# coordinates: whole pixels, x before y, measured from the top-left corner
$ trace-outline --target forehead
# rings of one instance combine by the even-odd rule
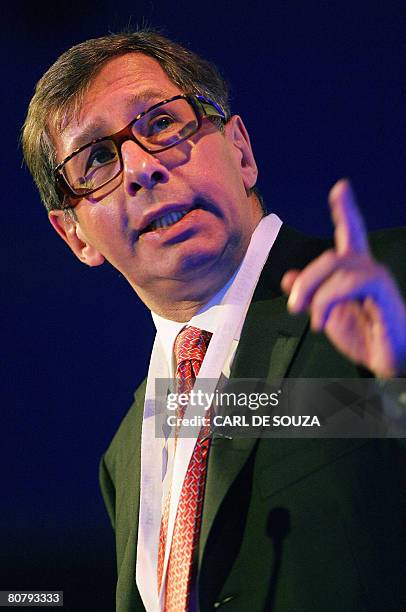
[[[140,53],[131,53],[115,58],[106,63],[91,83],[84,98],[80,115],[83,117],[95,103],[97,104],[100,99],[104,101],[107,96],[118,101],[125,95],[139,92],[145,90],[154,89],[163,92],[180,93],[179,89],[169,78],[157,60]]]
[[[171,81],[157,60],[143,54],[134,52],[114,58],[106,63],[89,85],[83,97],[79,112],[69,121],[64,124],[59,134],[54,134],[54,141],[56,146],[58,160],[62,159],[69,154],[72,150],[93,139],[119,130],[137,114],[160,100],[182,93],[181,89]]]

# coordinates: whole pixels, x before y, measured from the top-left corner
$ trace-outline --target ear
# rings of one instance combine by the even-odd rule
[[[73,252],[81,261],[89,266],[97,266],[102,264],[106,258],[93,246],[89,243],[85,237],[78,221],[71,217],[63,210],[54,210],[49,212],[48,218],[51,224],[64,241],[67,243]]]
[[[257,179],[258,171],[251,145],[249,136],[244,124],[240,116],[234,114],[230,119],[225,126],[225,133],[226,137],[233,146],[240,169],[241,176],[246,190],[248,190],[255,186]]]

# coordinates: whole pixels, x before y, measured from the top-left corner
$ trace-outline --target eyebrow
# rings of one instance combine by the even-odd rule
[[[157,103],[174,96],[162,90],[150,88],[137,93],[128,95],[124,99],[124,106],[128,109],[136,109],[135,116]],[[96,118],[84,127],[80,134],[72,140],[70,147],[72,151],[85,145],[96,139],[113,134],[108,130],[109,122],[101,116]]]

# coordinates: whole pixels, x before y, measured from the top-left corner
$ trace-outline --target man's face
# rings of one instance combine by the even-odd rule
[[[242,259],[261,213],[252,196],[248,198],[247,191],[256,183],[256,168],[247,134],[241,120],[233,116],[222,133],[205,117],[201,130],[187,141],[167,151],[152,155],[144,151],[134,141],[127,141],[122,146],[124,169],[120,179],[112,183],[110,188],[82,199],[76,207],[78,222],[67,222],[60,212],[51,213],[50,220],[81,260],[90,265],[97,265],[106,259],[123,274],[147,305],[156,311],[160,310],[159,303],[169,299],[203,303],[228,280]],[[131,53],[109,61],[94,80],[85,95],[78,118],[65,126],[61,134],[54,134],[58,161],[62,160],[78,146],[77,141],[86,130],[86,141],[118,131],[136,115],[158,102],[183,92],[170,80],[157,61],[140,53]]]

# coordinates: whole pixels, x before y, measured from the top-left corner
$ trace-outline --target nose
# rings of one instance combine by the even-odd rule
[[[145,151],[136,143],[130,140],[123,143],[121,149],[123,163],[124,183],[127,193],[132,196],[134,195],[142,188],[150,190],[158,183],[166,183],[169,179],[168,169],[160,161],[157,157]]]

